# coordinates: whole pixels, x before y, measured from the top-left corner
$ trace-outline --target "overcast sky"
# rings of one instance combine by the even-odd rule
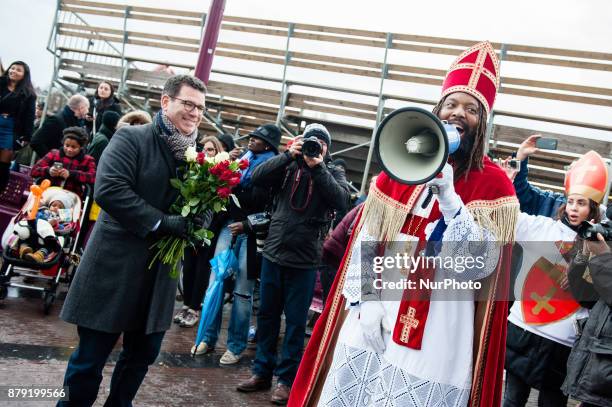
[[[612,0],[516,0],[500,2],[480,0],[459,1],[439,0],[422,1],[360,0],[312,0],[306,1],[284,0],[227,0],[225,14],[230,15],[374,30],[381,31],[490,41],[612,53]],[[52,76],[52,58],[45,49],[56,5],[56,0],[0,0],[0,11],[4,18],[0,28],[0,57],[5,66],[13,60],[20,59],[30,63],[35,84],[46,88]],[[208,11],[209,0],[163,1],[159,0],[119,1],[108,2],[197,11]],[[584,84],[612,88],[612,75],[601,76],[587,72]],[[610,125],[612,108],[595,108],[592,121]],[[577,117],[565,117],[570,113],[562,112],[563,118],[581,120]],[[562,82],[563,78],[542,78]],[[534,71],[534,79],[539,79]]]

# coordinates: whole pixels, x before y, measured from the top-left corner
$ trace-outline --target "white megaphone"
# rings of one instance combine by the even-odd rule
[[[433,113],[417,107],[405,107],[393,111],[382,121],[377,130],[374,143],[375,152],[379,163],[390,177],[401,183],[412,185],[424,184],[437,176],[441,171],[448,160],[449,155],[454,153],[459,147],[462,138],[456,127],[444,121],[439,120]],[[434,185],[429,188],[429,192],[422,204],[422,208],[427,208],[434,194],[440,193],[438,187]]]
[[[461,137],[456,127],[437,118],[433,113],[417,107],[405,107],[393,111],[382,121],[377,130],[374,143],[375,152],[379,163],[389,176],[400,183],[412,185],[423,184],[437,176],[447,162],[449,155],[457,150],[461,141]]]

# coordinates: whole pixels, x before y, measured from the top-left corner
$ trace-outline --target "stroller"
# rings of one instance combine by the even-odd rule
[[[0,301],[7,296],[8,287],[41,291],[43,299],[43,308],[45,315],[49,314],[52,305],[57,295],[57,290],[60,283],[70,284],[80,258],[81,231],[85,229],[91,189],[86,185],[82,200],[76,193],[65,190],[59,187],[48,187],[42,191],[42,195],[38,199],[32,191],[23,207],[11,220],[2,237],[2,251],[3,263],[0,269]],[[73,204],[70,210],[69,220],[62,224],[62,228],[54,230],[55,236],[49,236],[44,239],[46,247],[54,247],[41,263],[24,258],[20,258],[19,249],[20,240],[15,231],[18,227],[21,232],[26,225],[33,226],[37,219],[29,220],[31,211],[36,211],[40,200],[45,201],[59,190],[64,192],[71,199]],[[11,282],[12,277],[24,277],[25,282]]]

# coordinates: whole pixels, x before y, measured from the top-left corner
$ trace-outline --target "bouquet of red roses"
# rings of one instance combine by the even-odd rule
[[[194,147],[189,147],[185,154],[186,166],[183,172],[182,179],[176,178],[170,180],[172,186],[179,190],[180,194],[170,209],[171,213],[178,214],[190,220],[211,209],[215,213],[225,210],[231,195],[231,188],[240,183],[240,170],[248,168],[248,161],[230,161],[229,155],[225,152],[219,154],[214,157],[205,157],[204,152],[197,153]],[[171,266],[170,275],[173,279],[177,277],[179,264],[183,257],[185,249],[189,246],[194,247],[210,243],[213,233],[205,228],[196,229],[190,226],[188,235],[186,239],[168,236],[161,239],[151,247],[158,250],[150,264],[150,269],[158,258],[163,263]],[[193,221],[188,224],[193,225]]]

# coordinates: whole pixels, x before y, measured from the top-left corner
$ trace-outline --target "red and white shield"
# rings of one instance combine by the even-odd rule
[[[528,324],[533,325],[539,325],[552,323],[566,318],[574,313],[580,306],[573,298],[570,292],[563,290],[560,286],[560,282],[566,273],[567,266],[559,264],[554,264],[542,256],[540,259],[535,262],[529,271],[524,283],[521,295],[521,304],[524,321]]]

